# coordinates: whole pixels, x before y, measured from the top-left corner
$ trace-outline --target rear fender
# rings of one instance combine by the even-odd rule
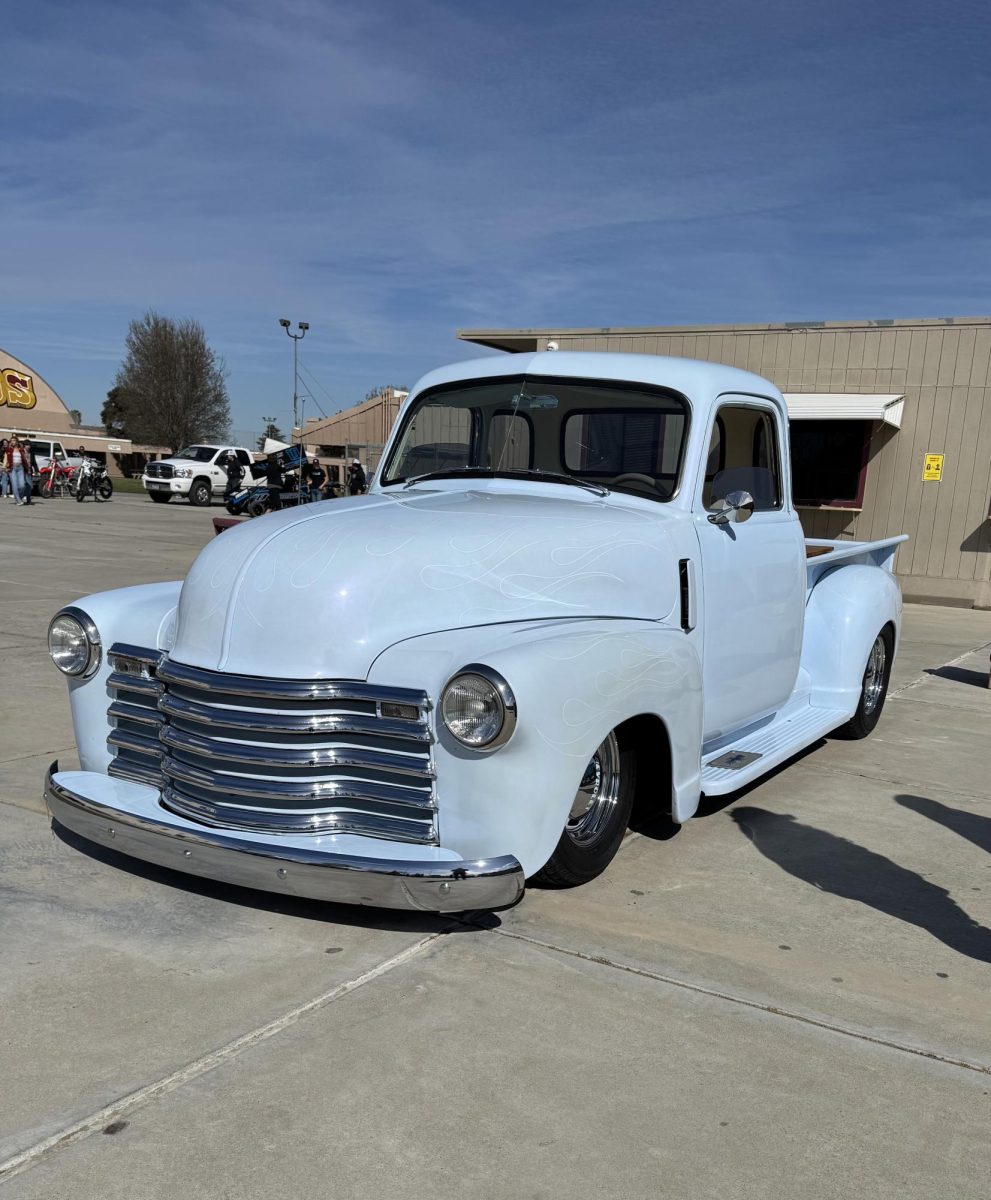
[[[900,631],[902,602],[899,585],[890,573],[877,567],[863,564],[852,564],[837,567],[823,576],[812,590],[807,605],[801,665],[809,673],[812,704],[839,709],[851,715],[857,710],[868,655],[877,635],[889,623],[893,626],[896,650]]]

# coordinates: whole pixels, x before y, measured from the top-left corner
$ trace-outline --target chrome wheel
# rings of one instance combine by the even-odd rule
[[[565,831],[570,840],[577,845],[586,846],[594,842],[604,829],[610,825],[610,818],[619,800],[621,779],[619,746],[615,733],[610,733],[598,748],[586,768],[572,805]]]
[[[886,668],[887,650],[885,640],[882,635],[878,635],[871,650],[863,681],[863,711],[865,716],[871,716],[878,705],[884,691]]]

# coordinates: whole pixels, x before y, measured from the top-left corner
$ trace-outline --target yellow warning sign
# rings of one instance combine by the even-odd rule
[[[944,458],[944,454],[934,454],[926,453],[924,461],[923,481],[940,481],[942,473]]]

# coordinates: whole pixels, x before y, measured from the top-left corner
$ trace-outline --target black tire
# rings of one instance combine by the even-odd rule
[[[614,731],[599,747],[590,762],[576,798],[576,806],[582,793],[592,797],[588,810],[577,816],[573,810],[551,857],[530,882],[537,885],[555,888],[566,888],[581,885],[600,875],[614,858],[621,844],[629,823],[636,789],[637,758],[634,749],[621,746]],[[605,799],[607,787],[601,800],[595,799],[596,792],[607,770],[606,761],[613,756],[617,765],[611,770],[618,771],[615,801]],[[602,820],[592,827],[582,825],[598,804]],[[590,787],[586,786],[597,770],[599,779]],[[608,748],[611,740],[614,748]]]
[[[41,494],[43,498],[48,499],[52,498],[54,487],[51,477],[48,477],[41,489]]]
[[[209,480],[202,478],[198,478],[193,481],[189,494],[189,501],[191,505],[198,507],[204,507],[210,505],[212,497],[212,488]]]
[[[232,502],[228,502],[224,505],[228,513],[233,516],[237,516],[239,514],[239,510]]]
[[[100,481],[97,490],[97,495],[104,500],[110,500],[113,494],[113,486],[112,482],[109,478],[105,478]]]
[[[247,514],[252,518],[262,516],[268,511],[269,507],[268,502],[264,500],[253,500],[247,506]]]
[[[163,504],[163,503],[167,504],[171,498],[171,493],[149,492],[148,494],[150,498],[154,503]]]
[[[82,502],[87,494],[87,490],[85,486],[78,486],[75,497],[78,502]]]
[[[894,641],[893,632],[890,626],[886,626],[878,634],[872,646],[864,673],[860,698],[856,712],[849,722],[837,731],[839,736],[851,740],[863,739],[873,731],[879,720],[885,703],[891,672]],[[879,664],[876,657],[883,653],[883,661]]]

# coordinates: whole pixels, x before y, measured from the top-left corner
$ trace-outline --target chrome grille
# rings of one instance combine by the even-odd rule
[[[358,681],[272,680],[203,670],[171,661],[160,653],[117,644],[111,648],[110,714],[114,727],[108,740],[114,754],[109,773],[159,786],[164,806],[194,821],[217,827],[287,833],[352,833],[423,844],[437,844],[436,811],[427,696],[418,690],[379,687]]]
[[[156,461],[147,464],[146,473],[149,478],[162,479],[170,479],[174,477],[175,467],[171,464]]]

